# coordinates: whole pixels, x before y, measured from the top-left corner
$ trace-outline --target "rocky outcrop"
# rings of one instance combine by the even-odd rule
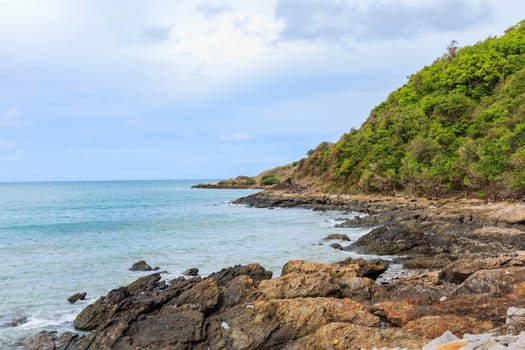
[[[151,271],[154,269],[144,260],[140,260],[136,262],[130,267],[131,272],[132,271]]]
[[[68,302],[72,304],[73,304],[80,300],[85,300],[87,293],[85,292],[81,292],[83,293],[78,293],[74,294],[67,298]]]
[[[348,258],[338,263],[332,264],[327,264],[312,262],[301,260],[293,260],[288,262],[283,266],[281,274],[284,275],[295,272],[298,273],[307,274],[317,272],[324,272],[335,278],[341,278],[364,277],[375,279],[383,273],[388,268],[388,264],[386,262],[379,260],[367,260],[360,258],[356,259]]]

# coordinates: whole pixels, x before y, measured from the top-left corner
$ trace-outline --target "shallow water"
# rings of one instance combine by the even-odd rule
[[[71,330],[75,315],[89,303],[114,288],[128,283],[144,274],[128,271],[133,262],[143,258],[151,265],[168,271],[166,278],[178,276],[188,267],[196,267],[205,275],[224,267],[258,261],[277,275],[285,262],[292,259],[305,259],[324,262],[333,262],[349,257],[351,253],[334,250],[322,238],[333,232],[347,233],[353,240],[367,231],[360,229],[333,229],[338,219],[352,217],[356,213],[322,212],[300,209],[258,209],[230,204],[231,200],[256,192],[252,190],[218,190],[190,189],[197,181],[137,181],[133,182],[88,182],[0,184],[0,321],[19,315],[28,317],[28,322],[17,327],[0,327],[0,349],[10,347],[17,339],[43,330]],[[76,292],[88,292],[88,300],[72,305],[65,299]]]

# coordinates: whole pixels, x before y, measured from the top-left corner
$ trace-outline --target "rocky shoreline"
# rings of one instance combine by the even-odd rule
[[[441,200],[395,197],[330,195],[311,192],[302,188],[286,188],[262,192],[236,201],[257,207],[304,207],[316,210],[340,210],[367,213],[344,222],[344,226],[371,227],[368,234],[342,248],[375,255],[393,255],[410,270],[392,279],[379,281],[378,277],[388,269],[388,263],[381,260],[347,259],[338,263],[326,264],[297,260],[287,262],[278,278],[258,264],[231,267],[204,277],[182,277],[167,281],[157,273],[142,277],[129,285],[113,290],[84,309],[74,321],[75,328],[88,334],[43,332],[24,340],[21,344],[28,349],[296,349],[370,349],[374,348],[441,349],[459,349],[462,345],[469,349],[523,349],[525,320],[525,203],[487,203],[475,200],[455,199]]]

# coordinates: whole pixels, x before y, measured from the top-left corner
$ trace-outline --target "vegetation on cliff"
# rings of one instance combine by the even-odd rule
[[[389,95],[387,99],[372,110],[369,117],[359,129],[353,129],[334,144],[322,143],[299,163],[295,175],[296,181],[320,183],[327,189],[343,192],[378,192],[391,193],[405,191],[415,195],[437,196],[455,193],[493,198],[521,196],[525,194],[525,21],[521,21],[500,37],[493,37],[469,47],[459,48],[453,41],[444,55],[409,78],[406,84]]]

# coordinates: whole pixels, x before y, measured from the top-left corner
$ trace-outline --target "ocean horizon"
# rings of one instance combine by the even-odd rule
[[[323,212],[297,208],[287,209],[260,209],[232,204],[232,200],[257,192],[257,190],[209,189],[191,189],[193,185],[209,180],[108,180],[104,181],[0,182],[0,263],[4,267],[0,277],[3,287],[0,291],[0,348],[14,348],[18,340],[42,330],[73,331],[72,322],[81,309],[112,289],[126,284],[147,273],[129,271],[129,267],[135,262],[142,259],[166,272],[162,276],[167,280],[180,276],[187,268],[196,267],[203,276],[229,266],[258,262],[278,276],[283,264],[292,259],[302,259],[323,262],[335,262],[356,254],[333,249],[322,239],[331,232],[346,233],[352,240],[366,233],[366,229],[334,229],[337,222],[358,214],[332,211]],[[87,300],[73,304],[68,303],[67,297],[78,292],[87,292]],[[26,321],[12,328],[8,323],[18,317]]]

